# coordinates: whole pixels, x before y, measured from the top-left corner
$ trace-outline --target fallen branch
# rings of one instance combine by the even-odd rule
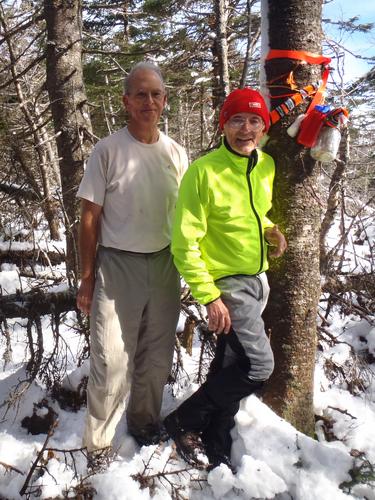
[[[361,273],[359,274],[341,274],[338,276],[328,276],[325,282],[322,286],[322,293],[331,293],[362,292],[366,292],[373,297],[375,296],[375,277],[373,273]]]
[[[333,293],[332,292],[330,296],[332,300],[337,303],[340,303],[343,308],[350,313],[355,314],[365,320],[371,325],[375,325],[374,319],[373,319],[372,315],[374,312],[373,310],[369,310],[357,304],[350,300],[346,299],[338,294]]]
[[[40,201],[40,197],[38,193],[36,193],[33,189],[22,186],[19,186],[3,182],[0,182],[0,191],[9,195],[15,198],[20,198],[25,200],[36,201]]]
[[[65,254],[55,251],[42,251],[39,249],[21,250],[17,250],[11,248],[7,250],[0,250],[0,264],[7,263],[14,264],[21,268],[25,267],[31,264],[39,264],[44,266],[57,265],[65,261]]]
[[[9,471],[13,471],[18,473],[19,474],[23,475],[26,474],[15,467],[9,464],[3,463],[5,462],[0,461],[0,465],[4,467],[7,472]]]
[[[169,456],[161,469],[154,473],[150,473],[151,468],[150,466],[152,459],[160,453],[157,448],[144,463],[144,467],[143,471],[131,475],[131,478],[138,482],[141,489],[149,488],[150,492],[154,492],[158,484],[165,488],[173,499],[180,500],[187,498],[182,492],[186,486],[174,481],[181,476],[185,478],[187,477],[190,481],[197,481],[202,489],[201,483],[207,482],[206,478],[202,478],[200,475],[200,471],[206,468],[203,466],[189,466],[177,469],[167,470],[167,466],[174,460],[174,452]]]
[[[31,467],[26,479],[19,493],[22,497],[24,495],[31,479],[34,472],[39,462],[43,456],[43,454],[47,446],[48,442],[50,438],[53,434],[58,422],[57,420],[54,425],[53,425],[48,433],[44,443],[34,462]]]
[[[0,296],[0,319],[7,318],[34,318],[41,315],[50,314],[62,313],[76,309],[76,291],[71,288],[61,292],[51,292],[45,293],[40,289],[36,289],[30,292],[24,293],[18,293],[4,296]]]
[[[358,418],[352,415],[346,410],[341,409],[337,407],[329,406],[327,407],[335,411],[339,412],[352,418],[352,419],[356,419]]]

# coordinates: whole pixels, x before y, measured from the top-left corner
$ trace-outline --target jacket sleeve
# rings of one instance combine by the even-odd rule
[[[192,294],[196,300],[203,304],[207,304],[220,296],[220,290],[215,286],[214,281],[207,268],[206,263],[202,257],[200,246],[200,242],[205,236],[207,229],[208,197],[208,190],[202,184],[197,165],[193,163],[188,169],[182,180],[178,197],[172,235],[172,242],[171,249],[176,267],[190,288]]]
[[[275,174],[275,164],[273,158],[268,155],[267,156],[268,160],[267,164],[269,173],[268,176],[268,185],[270,190],[269,194],[271,202],[272,204],[273,189],[273,185]],[[265,214],[262,219],[262,223],[263,231],[268,228],[273,227],[275,224],[268,218],[266,214]]]

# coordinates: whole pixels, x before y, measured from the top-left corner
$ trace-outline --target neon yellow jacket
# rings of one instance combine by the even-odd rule
[[[219,148],[193,162],[184,175],[180,188],[176,209],[171,248],[176,266],[190,288],[193,295],[200,303],[207,304],[220,296],[220,291],[213,281],[225,276],[242,274],[254,275],[268,269],[266,245],[264,238],[264,229],[274,225],[266,216],[272,205],[272,188],[275,169],[273,159],[265,153],[255,149],[250,157],[241,156],[229,150],[223,143]]]

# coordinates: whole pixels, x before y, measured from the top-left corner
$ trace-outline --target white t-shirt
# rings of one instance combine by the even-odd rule
[[[160,250],[170,244],[172,220],[180,182],[189,162],[185,150],[173,140],[160,131],[158,142],[151,144],[145,144],[136,140],[125,127],[117,132],[99,141],[90,156],[77,196],[90,201],[103,207],[100,224],[98,243],[104,246],[130,251],[148,253]]]

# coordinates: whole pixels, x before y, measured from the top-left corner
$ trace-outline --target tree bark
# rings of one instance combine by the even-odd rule
[[[216,124],[218,124],[218,113],[226,97],[230,91],[228,60],[227,24],[228,20],[229,0],[214,0],[213,6],[214,8],[214,24],[213,28],[215,32],[215,37],[213,40],[212,48],[213,60],[213,86],[212,90],[213,102],[213,107],[216,112],[215,114]],[[216,127],[213,128],[216,129],[215,140],[220,136],[220,130]]]
[[[65,216],[67,247],[67,269],[68,277],[78,278],[77,227],[79,208],[79,202],[75,195],[83,172],[83,165],[92,146],[92,131],[83,79],[82,67],[81,22],[81,5],[79,0],[44,0],[44,9],[47,28],[47,86],[50,98],[60,164],[62,194]]]
[[[214,0],[214,8],[216,20],[216,36],[215,43],[216,41],[217,69],[217,75],[219,79],[219,86],[217,94],[218,104],[220,107],[225,98],[230,92],[229,72],[228,65],[228,52],[227,31],[229,4],[228,0]]]
[[[247,39],[246,50],[240,83],[240,88],[244,88],[246,85],[246,81],[248,77],[249,69],[252,56],[255,48],[260,36],[260,25],[256,32],[257,33],[252,34],[253,20],[255,16],[252,12],[252,7],[256,2],[253,0],[247,0],[246,5],[247,31]]]
[[[288,240],[288,250],[284,257],[272,264],[269,274],[271,294],[265,317],[266,327],[271,336],[271,341],[275,356],[275,370],[269,382],[264,400],[281,416],[286,419],[299,430],[311,436],[314,431],[313,386],[316,347],[317,309],[320,292],[319,259],[319,243],[320,213],[318,199],[318,166],[310,156],[309,151],[299,145],[286,134],[286,129],[295,116],[291,115],[282,120],[272,128],[266,150],[275,159],[276,167],[272,220],[280,225]],[[321,1],[291,0],[284,2],[268,0],[269,45],[271,49],[300,50],[321,53],[322,30],[321,25]],[[322,69],[317,65],[299,64],[295,60],[277,59],[266,62],[265,69],[268,83],[281,75],[287,75],[293,70],[296,83],[299,88],[320,79]],[[276,99],[271,99],[273,109],[278,103]],[[272,96],[275,89],[271,86],[270,91]],[[303,108],[298,113],[305,112]]]
[[[76,295],[75,290],[69,289],[63,292],[55,292],[46,293],[39,289],[34,289],[33,291],[25,293],[19,293],[8,295],[0,296],[0,320],[7,318],[32,318],[47,314],[56,314],[76,310]]]

